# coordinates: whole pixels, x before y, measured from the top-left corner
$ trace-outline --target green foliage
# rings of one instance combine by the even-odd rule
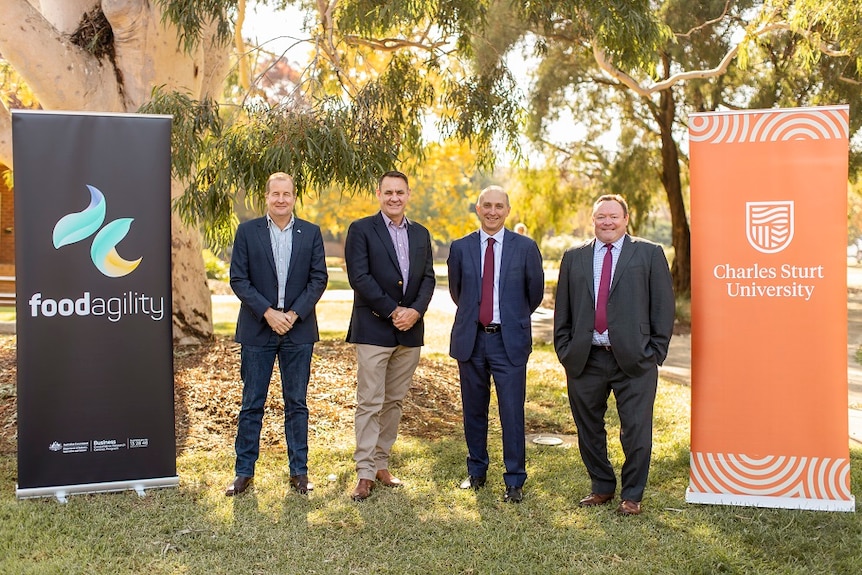
[[[581,244],[587,239],[581,238],[566,234],[560,234],[542,238],[540,245],[540,249],[545,262],[558,264],[562,259],[564,252],[570,248]]]
[[[172,21],[179,30],[179,41],[186,53],[191,53],[200,46],[206,30],[215,22],[216,40],[223,44],[228,44],[232,36],[231,16],[236,10],[237,0],[156,0],[162,10],[162,21]]]
[[[229,266],[225,261],[218,257],[209,249],[203,249],[202,254],[207,278],[222,281],[229,281]]]
[[[173,166],[175,177],[188,183],[184,194],[175,201],[175,207],[185,222],[192,224],[203,223],[206,243],[216,248],[230,244],[237,221],[233,209],[234,202],[240,193],[249,205],[261,207],[266,180],[272,172],[285,171],[294,175],[298,196],[302,197],[308,186],[323,187],[335,181],[347,190],[369,189],[379,174],[394,165],[398,149],[398,126],[385,121],[367,109],[363,98],[353,107],[343,105],[333,99],[323,103],[315,114],[277,106],[255,105],[241,110],[244,120],[225,125],[213,106],[192,101],[180,94],[157,91],[152,101],[143,108],[144,113],[171,113],[182,119],[174,127],[172,142],[175,160]]]
[[[450,112],[443,119],[442,125],[446,136],[465,140],[474,144],[477,150],[477,163],[480,169],[490,171],[495,164],[494,137],[501,132],[510,152],[518,156],[519,148],[517,141],[521,108],[516,99],[518,92],[516,83],[510,71],[505,66],[500,65],[467,79],[449,81],[446,86],[445,107]]]

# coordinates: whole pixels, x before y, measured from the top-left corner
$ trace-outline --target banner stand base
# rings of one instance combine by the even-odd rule
[[[69,495],[114,492],[133,490],[141,497],[145,496],[145,489],[177,487],[179,483],[179,476],[168,477],[83,484],[64,486],[57,486],[19,489],[16,484],[16,498],[21,499],[44,497],[54,497],[61,503],[67,503]]]
[[[837,499],[833,500],[793,497],[756,496],[724,493],[707,493],[695,492],[688,488],[685,499],[687,503],[706,504],[789,509],[822,511],[855,512],[855,497],[851,496],[849,500]]]

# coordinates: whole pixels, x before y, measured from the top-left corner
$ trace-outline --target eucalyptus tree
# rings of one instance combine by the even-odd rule
[[[678,292],[689,291],[688,227],[680,177],[679,139],[685,124],[677,102],[709,110],[727,101],[742,107],[752,99],[727,87],[758,78],[769,40],[794,39],[789,57],[818,73],[827,59],[835,59],[830,78],[805,90],[801,77],[794,86],[813,103],[828,80],[852,93],[859,81],[859,0],[819,1],[722,2],[669,0],[412,0],[408,2],[373,0],[261,0],[276,10],[289,3],[303,6],[308,16],[305,41],[310,53],[309,63],[277,104],[264,102],[251,87],[239,106],[222,100],[236,18],[242,15],[243,0],[0,0],[0,53],[30,85],[43,108],[173,113],[173,158],[175,207],[174,252],[175,328],[180,337],[209,337],[211,319],[196,231],[200,225],[209,244],[229,243],[235,221],[232,202],[239,195],[257,203],[267,174],[280,169],[295,173],[298,192],[336,188],[347,194],[371,190],[377,174],[422,154],[426,125],[436,121],[440,134],[469,142],[480,168],[492,167],[499,141],[516,154],[524,113],[507,57],[523,41],[534,47],[541,64],[533,110],[539,118],[554,117],[566,100],[583,98],[599,111],[607,101],[622,110],[633,166],[644,165],[644,154],[658,149],[662,161],[658,176],[664,187],[673,221],[674,279]],[[0,162],[12,163],[8,109],[0,108]],[[554,61],[558,77],[554,86],[543,84]],[[700,104],[687,91],[696,89]],[[620,183],[631,177],[620,172]],[[615,157],[602,159],[610,167]]]
[[[852,133],[858,134],[862,119],[859,110],[862,81],[862,29],[859,18],[862,8],[859,0],[840,2],[809,0],[796,1],[662,0],[637,7],[640,16],[628,19],[625,36],[615,46],[602,37],[606,23],[576,1],[511,3],[503,0],[499,4],[509,12],[505,26],[528,28],[527,43],[538,63],[531,93],[531,110],[528,132],[535,141],[543,142],[568,174],[580,172],[601,183],[601,189],[635,194],[635,205],[647,209],[651,187],[660,181],[672,219],[672,241],[675,252],[672,269],[676,293],[686,294],[690,289],[690,236],[683,181],[686,156],[680,146],[685,140],[688,113],[739,108],[850,103]],[[549,124],[560,116],[573,118],[586,125],[585,136],[575,141],[550,142]],[[521,36],[500,34],[510,42],[500,51],[511,50]],[[597,144],[610,133],[619,134],[611,147]],[[859,149],[851,153],[853,172],[859,170]],[[617,14],[621,3],[607,2],[607,13]],[[642,29],[659,30],[645,43]],[[655,20],[645,24],[646,10]]]

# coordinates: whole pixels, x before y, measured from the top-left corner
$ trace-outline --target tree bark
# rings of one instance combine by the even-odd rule
[[[156,85],[200,98],[216,93],[223,79],[228,56],[228,46],[218,46],[210,38],[203,41],[194,53],[188,54],[180,48],[177,30],[173,25],[161,22],[161,13],[156,3],[144,0],[0,0],[0,53],[26,81],[44,108],[104,112],[135,112],[148,98]],[[185,344],[210,339],[213,333],[211,305],[201,251],[201,235],[197,229],[184,225],[177,216],[172,215],[172,258],[173,330],[175,344]],[[114,59],[98,58],[72,42],[71,35],[89,12],[99,5],[111,26],[114,42]],[[0,105],[0,162],[14,168],[12,161],[10,111]],[[178,182],[172,182],[172,199],[185,188]]]
[[[691,273],[690,230],[683,198],[680,174],[679,151],[672,132],[675,117],[676,107],[672,87],[660,92],[659,105],[655,115],[660,130],[662,162],[661,180],[666,193],[671,215],[672,233],[672,243],[674,254],[671,271],[675,293],[679,296],[689,297],[691,290]]]

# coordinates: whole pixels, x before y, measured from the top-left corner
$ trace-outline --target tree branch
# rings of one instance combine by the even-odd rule
[[[369,39],[354,35],[344,35],[345,41],[358,45],[363,45],[381,51],[390,52],[399,50],[405,48],[416,48],[431,52],[434,52],[447,44],[447,42],[440,41],[429,44],[404,39],[394,38]]]
[[[100,65],[99,61],[63,36],[26,0],[0,0],[0,53],[17,71],[34,71],[24,78],[41,104],[47,109],[69,109],[117,111],[122,109],[112,70]],[[93,82],[92,78],[100,78],[101,82]],[[92,90],[95,85],[99,89]]]
[[[642,85],[630,75],[616,67],[609,61],[605,53],[595,40],[592,44],[594,58],[601,69],[610,76],[623,84],[642,97],[647,97],[651,95],[668,89],[679,83],[695,79],[713,78],[724,74],[733,60],[737,55],[741,46],[744,41],[762,36],[775,31],[789,31],[798,34],[810,40],[811,36],[810,32],[794,30],[792,26],[785,22],[775,22],[764,26],[748,35],[728,51],[717,66],[710,69],[689,71],[676,73],[661,81],[648,85]],[[825,55],[833,57],[842,57],[850,55],[845,51],[836,51],[829,48],[826,43],[821,41],[818,49]]]
[[[708,27],[721,21],[728,13],[731,2],[731,0],[727,0],[724,8],[721,14],[717,17],[713,19],[707,21],[698,26],[691,29],[687,32],[683,34],[674,34],[678,38],[690,38],[692,34]]]

